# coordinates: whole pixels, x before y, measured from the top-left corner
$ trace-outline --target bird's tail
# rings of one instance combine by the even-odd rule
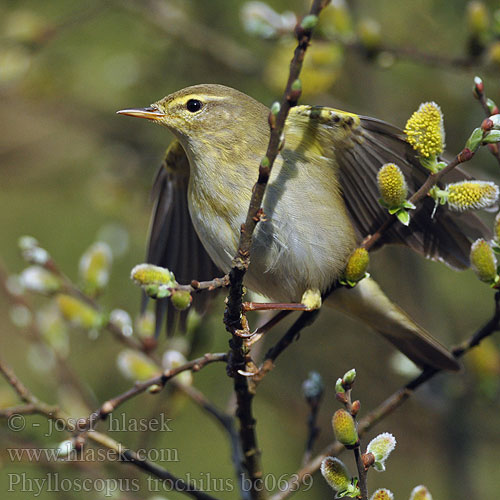
[[[390,301],[375,281],[370,278],[365,278],[352,289],[342,288],[334,291],[328,298],[325,303],[336,308],[349,315],[359,319],[377,331],[415,363],[421,367],[430,367],[456,371],[460,369],[460,365],[454,356],[449,352],[447,348],[435,339],[425,330],[417,324],[399,307]]]

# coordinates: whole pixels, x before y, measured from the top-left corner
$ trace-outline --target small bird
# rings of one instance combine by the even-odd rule
[[[349,257],[367,235],[372,234],[387,218],[387,210],[380,206],[376,172],[388,161],[397,164],[405,175],[410,194],[417,190],[429,176],[401,130],[382,121],[325,107],[300,105],[291,109],[284,130],[284,145],[274,165],[263,202],[264,220],[259,223],[254,234],[249,268],[244,281],[246,287],[267,297],[274,302],[300,302],[305,290],[325,292],[342,277]],[[153,187],[156,200],[150,231],[148,262],[170,268],[179,282],[209,279],[229,270],[238,246],[240,227],[246,216],[253,186],[269,139],[268,108],[244,93],[222,85],[202,84],[180,90],[145,108],[121,110],[117,113],[148,119],[169,129],[176,139],[169,147]],[[362,320],[380,333],[419,366],[458,370],[459,364],[449,351],[388,298],[372,278],[364,278],[353,288],[339,287],[326,299],[326,303]],[[487,231],[477,217],[470,213],[456,214],[441,206],[433,218],[434,201],[428,198],[413,212],[409,227],[396,222],[386,231],[377,246],[392,243],[403,244],[431,259],[443,261],[453,268],[462,269],[469,267],[470,238],[483,236]],[[446,176],[449,183],[471,178],[456,168]],[[158,306],[159,315],[165,307]]]

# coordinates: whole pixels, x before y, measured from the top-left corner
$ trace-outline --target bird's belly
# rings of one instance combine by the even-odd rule
[[[267,296],[271,301],[290,302],[300,301],[304,291],[311,288],[324,291],[343,273],[348,257],[356,245],[354,232],[339,193],[330,189],[328,183],[315,185],[305,190],[303,182],[273,182],[273,176],[266,192],[263,206],[266,219],[258,224],[254,236],[250,257],[251,261],[244,281],[247,288]],[[239,211],[234,214],[217,212],[209,202],[192,196],[189,204],[193,224],[208,253],[216,265],[225,272],[229,271],[238,246],[240,225],[245,219],[248,203],[242,203]]]

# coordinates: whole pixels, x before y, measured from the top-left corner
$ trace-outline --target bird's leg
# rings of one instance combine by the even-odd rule
[[[243,302],[243,309],[245,312],[252,311],[266,311],[270,310],[285,311],[306,311],[313,310],[306,305],[299,303],[270,303],[248,302]]]

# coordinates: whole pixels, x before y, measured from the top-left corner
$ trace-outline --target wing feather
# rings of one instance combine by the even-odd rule
[[[172,271],[179,283],[189,283],[192,279],[203,280],[208,280],[218,276],[220,272],[208,255],[197,235],[191,220],[188,208],[187,192],[190,172],[188,159],[178,141],[174,141],[167,150],[165,158],[156,176],[152,192],[155,204],[150,225],[147,262],[156,265],[165,267]],[[178,312],[168,299],[158,299],[156,303],[156,335],[160,330],[166,314],[166,333],[171,334],[177,326],[184,330],[188,311]],[[202,291],[193,295],[193,306],[199,311],[204,311],[210,294]],[[143,310],[147,302],[147,298],[143,303]]]

